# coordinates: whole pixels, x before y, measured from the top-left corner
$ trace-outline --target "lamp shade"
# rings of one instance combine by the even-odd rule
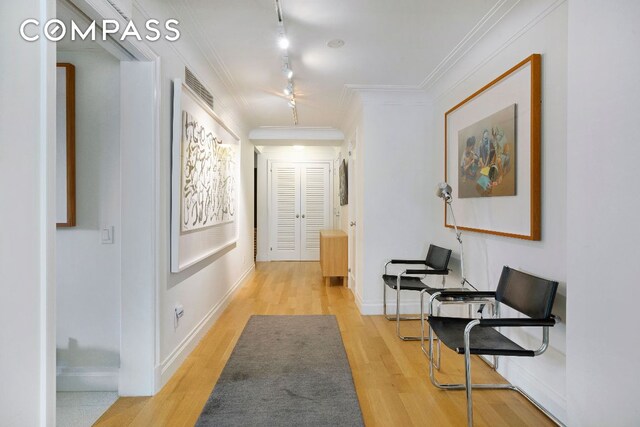
[[[442,182],[437,185],[436,192],[436,196],[440,198],[442,198],[447,202],[451,201],[452,197],[452,189],[450,185],[445,182]]]

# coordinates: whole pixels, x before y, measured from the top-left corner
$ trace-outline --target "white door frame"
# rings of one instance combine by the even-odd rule
[[[357,166],[356,162],[357,156],[356,152],[358,131],[357,128],[353,136],[349,141],[347,145],[348,169],[348,221],[349,257],[348,264],[349,272],[348,283],[349,287],[355,291],[357,274],[357,262],[356,258],[357,250],[357,232],[358,228],[357,219],[357,177],[356,179]]]
[[[158,238],[161,234],[160,213],[160,115],[161,78],[160,57],[144,42],[133,40],[118,46],[123,57],[137,62],[121,65],[121,69],[137,75],[131,78],[147,79],[145,102],[137,105],[143,121],[121,120],[121,145],[122,203],[122,229],[136,230],[133,234],[121,233],[121,292],[121,361],[119,391],[120,396],[151,396],[160,389],[159,336],[159,275],[160,255]],[[56,373],[55,358],[55,315],[55,277],[48,275],[49,288],[53,289],[53,299],[47,294],[45,326],[47,343],[43,350],[46,370],[44,376],[49,384],[44,393],[43,418],[47,424],[55,423],[55,377]],[[74,0],[75,6],[92,19],[116,19],[123,29],[127,22],[104,0]],[[41,84],[49,93],[55,93],[55,78],[48,80],[49,75],[55,72],[55,59],[47,62],[47,73],[43,73]],[[55,117],[55,94],[45,107],[47,116]],[[55,265],[55,249],[47,249],[45,265]],[[47,222],[55,223],[55,208],[52,203],[48,210]],[[47,150],[46,165],[55,164],[55,151]],[[132,106],[143,98],[132,99],[132,94],[128,94],[127,100]],[[143,137],[132,144],[126,141],[135,135]],[[55,183],[47,188],[55,195]],[[141,167],[145,174],[139,175]],[[53,132],[47,127],[47,134]]]
[[[145,396],[155,394],[160,385],[158,301],[159,265],[160,208],[159,203],[159,92],[156,87],[159,81],[159,59],[149,62],[121,62],[121,90],[128,93],[126,98],[121,97],[121,175],[122,179],[121,204],[122,208],[121,255],[121,321],[119,395],[124,396]],[[130,112],[135,119],[125,119]]]
[[[267,204],[266,208],[267,212],[267,220],[266,222],[269,229],[267,234],[269,239],[267,247],[267,261],[273,261],[271,248],[272,246],[274,235],[274,231],[272,225],[272,219],[274,214],[272,206],[272,167],[273,163],[292,163],[296,164],[315,163],[325,163],[329,165],[329,203],[332,205],[329,207],[330,215],[333,211],[333,159],[303,160],[281,159],[267,159]],[[332,220],[331,218],[331,224],[333,224]]]

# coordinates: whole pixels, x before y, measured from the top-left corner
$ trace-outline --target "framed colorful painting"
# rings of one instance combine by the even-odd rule
[[[458,225],[459,229],[530,240],[540,240],[541,233],[540,220],[540,126],[541,104],[541,58],[539,54],[534,54],[519,63],[480,89],[445,113],[445,179],[452,187]],[[453,224],[445,208],[445,226],[453,228]]]

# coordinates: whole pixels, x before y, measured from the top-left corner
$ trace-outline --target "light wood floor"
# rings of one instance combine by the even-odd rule
[[[427,377],[428,367],[418,342],[401,342],[395,335],[394,323],[386,320],[381,316],[360,316],[351,292],[337,283],[329,287],[324,286],[318,263],[312,262],[257,263],[256,271],[236,294],[226,310],[163,389],[153,398],[121,398],[96,422],[97,426],[193,426],[197,419],[249,317],[254,314],[333,314],[337,316],[366,426],[405,426],[412,425],[457,426],[466,425],[465,394],[460,391],[440,391],[431,385]],[[495,390],[474,391],[474,413],[476,425],[540,426],[552,424],[546,417],[516,392]],[[442,368],[439,379],[450,382],[463,380],[463,357],[443,349]],[[480,361],[475,361],[473,368],[474,382],[500,382],[504,380]],[[409,326],[419,322],[403,322],[409,333],[418,333]]]

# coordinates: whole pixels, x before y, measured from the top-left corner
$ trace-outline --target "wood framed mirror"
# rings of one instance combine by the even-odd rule
[[[56,71],[57,88],[56,93],[56,227],[72,227],[76,225],[75,151],[75,66],[69,63],[58,63]]]

